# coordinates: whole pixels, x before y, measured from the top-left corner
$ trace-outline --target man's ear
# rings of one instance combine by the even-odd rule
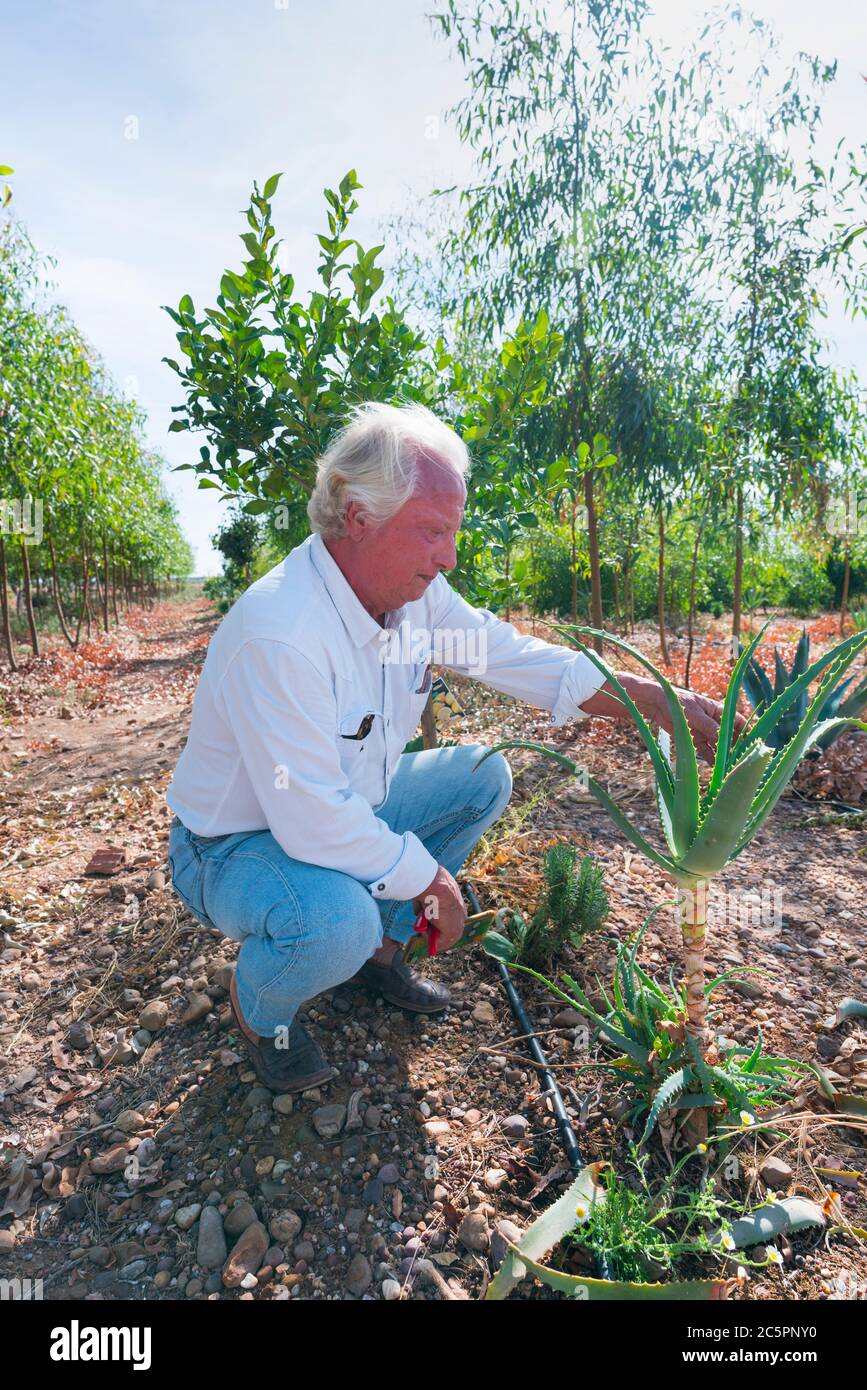
[[[361,503],[353,500],[348,505],[344,514],[345,534],[348,539],[358,542],[365,538],[370,532],[370,519],[366,514]]]

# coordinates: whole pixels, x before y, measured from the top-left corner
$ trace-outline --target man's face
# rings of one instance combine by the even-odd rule
[[[362,523],[359,535],[352,505],[347,513],[348,531],[356,543],[357,577],[365,594],[381,612],[393,610],[422,597],[429,585],[442,570],[451,570],[456,564],[455,536],[462,522],[466,493],[462,480],[448,468],[424,462],[420,464],[416,492],[387,523],[377,528]]]

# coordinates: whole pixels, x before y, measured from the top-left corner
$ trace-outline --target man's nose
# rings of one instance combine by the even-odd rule
[[[445,570],[452,570],[456,565],[457,561],[456,544],[454,538],[450,538],[442,540],[437,547],[435,555],[435,561],[439,568]]]

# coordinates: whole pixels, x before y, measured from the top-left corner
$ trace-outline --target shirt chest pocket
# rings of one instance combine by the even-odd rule
[[[405,684],[404,692],[407,738],[411,738],[415,732],[428,699],[432,682],[430,664],[428,660],[423,660],[412,665],[409,669],[410,673],[408,680],[404,671]]]

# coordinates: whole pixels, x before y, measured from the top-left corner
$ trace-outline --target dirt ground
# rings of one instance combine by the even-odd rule
[[[236,945],[191,919],[167,883],[167,784],[185,738],[196,681],[216,619],[210,603],[197,599],[133,611],[122,628],[72,654],[52,641],[16,675],[0,681],[0,1278],[42,1279],[46,1299],[464,1299],[480,1297],[509,1236],[543,1210],[569,1179],[555,1121],[490,960],[477,951],[448,955],[425,966],[450,986],[455,1005],[437,1018],[411,1016],[346,985],[308,1005],[307,1021],[340,1074],[332,1085],[289,1102],[260,1088],[231,1028],[226,990]],[[818,791],[867,805],[867,773],[856,741],[836,747],[836,779],[812,770],[722,878],[726,896],[710,932],[709,977],[735,964],[762,968],[718,989],[716,1028],[746,1044],[761,1036],[771,1052],[821,1064],[839,1090],[867,1095],[867,1026],[856,1018],[828,1027],[841,999],[867,997],[867,840],[863,824],[803,823],[824,809],[803,798]],[[737,1172],[724,1177],[708,1155],[709,1172],[735,1211],[771,1195],[804,1194],[827,1206],[829,1229],[804,1231],[781,1243],[783,1264],[754,1269],[729,1295],[740,1300],[867,1297],[865,1119],[838,1115],[810,1077],[778,1116],[777,1139],[747,1133],[739,1145]],[[611,911],[605,930],[563,961],[587,989],[610,979],[615,939],[626,940],[672,889],[630,846],[599,805],[531,752],[515,751],[513,805],[466,871],[487,905],[530,908],[539,894],[541,851],[558,839],[580,845],[603,865]],[[579,759],[644,830],[656,823],[647,755],[631,727],[601,719],[555,732],[544,715],[474,683],[449,678],[466,711],[454,735],[462,741],[539,738]],[[544,986],[523,978],[521,992],[557,1072],[585,1160],[627,1165],[622,1085],[608,1072],[578,1067],[605,1059],[604,1048],[578,1053],[576,1019]],[[705,625],[693,670],[694,687],[718,697],[728,678],[726,620]],[[680,958],[673,926],[660,911],[644,937],[641,961],[664,982]],[[125,852],[125,866],[109,879],[83,873],[94,850],[114,846]],[[816,654],[835,639],[833,616],[810,626]],[[796,638],[801,623],[779,619],[766,646]],[[656,661],[659,650],[650,628],[630,638]],[[512,1297],[557,1297],[526,1281]],[[681,680],[684,643],[675,637],[671,651]],[[662,1172],[668,1160],[656,1144],[651,1161]]]

